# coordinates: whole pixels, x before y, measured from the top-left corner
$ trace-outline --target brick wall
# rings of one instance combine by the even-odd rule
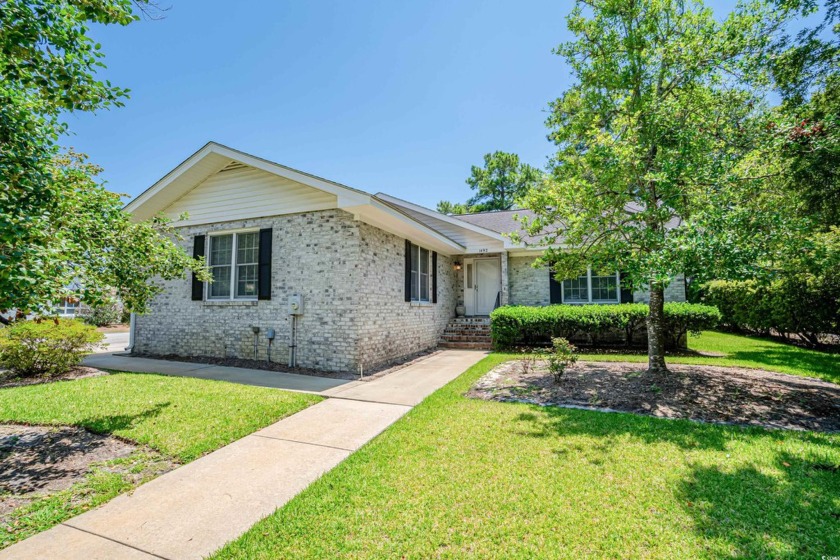
[[[550,297],[549,274],[547,268],[534,268],[532,265],[535,259],[534,257],[509,257],[509,288],[511,305],[542,306],[550,304]]]
[[[686,301],[686,291],[684,275],[680,274],[673,278],[669,286],[665,289],[664,296],[666,302],[682,302]],[[640,289],[635,291],[634,292],[634,301],[638,303],[648,303],[650,298],[648,289]]]
[[[288,297],[295,292],[304,296],[304,314],[297,319],[297,362],[299,366],[330,371],[358,371],[360,363],[368,369],[435,346],[445,325],[455,312],[455,283],[452,261],[440,254],[438,258],[438,304],[420,307],[404,302],[404,240],[354,219],[352,215],[339,209],[182,228],[183,245],[191,254],[194,236],[219,231],[249,228],[273,228],[272,261],[272,299],[259,301],[191,301],[190,279],[167,282],[165,291],[152,301],[149,314],[137,317],[135,351],[139,353],[221,357],[253,358],[253,326],[259,326],[258,359],[265,359],[267,354],[266,329],[275,328],[276,335],[271,352],[272,361],[288,363],[291,324],[287,309]]]
[[[550,297],[549,276],[546,268],[533,268],[534,257],[510,257],[509,262],[510,292],[510,305],[541,306],[550,305]],[[681,274],[676,276],[665,290],[665,301],[672,302],[681,302],[686,301],[684,276]],[[649,302],[649,292],[645,290],[635,290],[634,295],[634,301],[644,303]]]
[[[359,359],[366,369],[382,365],[408,355],[437,346],[439,338],[450,319],[455,316],[456,296],[456,276],[453,266],[454,260],[439,253],[437,263],[437,279],[438,296],[437,303],[421,304],[405,302],[404,286],[405,250],[404,239],[364,223],[359,223],[361,235],[361,253],[363,257],[360,264],[362,282],[358,296],[358,306],[355,312],[359,318]]]

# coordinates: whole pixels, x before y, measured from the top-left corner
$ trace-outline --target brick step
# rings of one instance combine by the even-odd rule
[[[453,335],[447,336],[445,335],[440,339],[445,342],[481,342],[490,343],[492,339],[488,336],[480,336],[458,335]]]
[[[450,324],[482,324],[489,325],[491,321],[489,318],[463,317],[457,317],[450,320]]]
[[[458,349],[465,349],[488,350],[492,349],[490,342],[440,342],[439,347],[443,348]]]
[[[444,334],[460,334],[481,335],[485,335],[489,336],[492,331],[488,328],[458,328],[446,327],[444,330]]]

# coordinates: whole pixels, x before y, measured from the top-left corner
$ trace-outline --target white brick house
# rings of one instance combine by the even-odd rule
[[[176,220],[187,250],[205,257],[216,281],[204,285],[194,279],[170,282],[144,315],[135,317],[132,351],[145,354],[253,358],[256,341],[258,359],[267,359],[269,328],[276,333],[271,345],[271,360],[288,362],[294,345],[296,366],[344,372],[373,368],[436,346],[459,305],[468,316],[486,316],[498,305],[641,301],[646,294],[621,291],[619,274],[586,276],[557,283],[546,270],[531,267],[539,250],[512,242],[502,234],[517,229],[513,211],[450,217],[381,193],[372,195],[210,142],[126,206],[140,220],[162,213]],[[684,301],[684,286],[680,277],[670,286],[667,298]],[[289,305],[296,295],[303,301],[298,315],[291,314]]]

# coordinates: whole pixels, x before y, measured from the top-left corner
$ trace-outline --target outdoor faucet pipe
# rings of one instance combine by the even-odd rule
[[[295,367],[296,363],[296,315],[291,315],[291,328],[289,350],[289,367]]]
[[[256,361],[258,358],[258,337],[260,330],[259,326],[254,326],[253,325],[252,330],[254,334],[254,344],[253,353],[254,351],[253,359]]]

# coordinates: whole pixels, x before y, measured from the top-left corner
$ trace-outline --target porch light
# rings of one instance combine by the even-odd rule
[[[458,271],[462,269],[461,268],[462,266],[460,262],[456,261],[453,264],[454,270]]]

